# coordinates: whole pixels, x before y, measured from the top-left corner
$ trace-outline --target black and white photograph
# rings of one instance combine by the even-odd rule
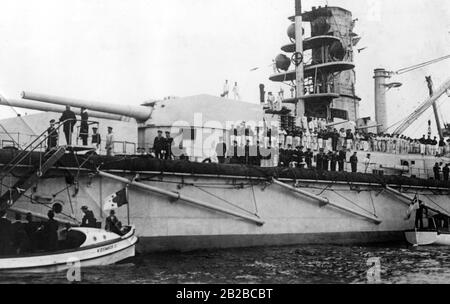
[[[68,0],[1,0],[0,45],[0,284],[121,284],[174,286],[165,300],[203,302],[235,300],[270,300],[280,295],[275,286],[333,284],[358,285],[450,284],[450,2],[446,0]]]

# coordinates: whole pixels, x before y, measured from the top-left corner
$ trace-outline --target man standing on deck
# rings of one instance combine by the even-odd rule
[[[56,147],[57,147],[58,141],[58,134],[56,128],[54,127],[55,123],[55,120],[53,119],[51,120],[50,121],[50,125],[48,129],[47,130],[48,135],[47,136],[47,151],[49,151]]]
[[[232,90],[233,92],[233,96],[235,100],[240,100],[239,88],[237,83],[236,81]]]
[[[428,209],[425,205],[423,201],[419,200],[419,206],[417,210],[416,211],[415,224],[415,228],[423,229],[424,228],[423,221],[423,215],[425,214],[427,218],[428,216]]]
[[[275,96],[271,93],[273,92],[268,92],[268,100],[267,98],[268,105],[270,110],[274,110]]]
[[[164,140],[164,149],[165,153],[164,158],[167,160],[171,160],[172,158],[172,149],[173,139],[170,135],[170,132],[168,131],[165,132],[166,137]]]
[[[81,122],[80,127],[79,138],[81,138],[83,147],[88,145],[88,141],[89,129],[88,122],[89,116],[87,111],[86,108],[82,107],[81,110],[80,117],[81,115]]]
[[[435,166],[433,168],[434,176],[435,180],[439,181],[440,179],[440,168],[439,163],[435,163]]]
[[[358,158],[357,157],[357,152],[353,152],[355,153],[350,157],[350,161],[352,173],[356,173],[357,171]]]
[[[445,142],[443,138],[442,137],[439,141],[438,146],[438,155],[440,156],[444,156],[444,152]]]
[[[332,151],[337,152],[338,143],[339,141],[339,137],[340,137],[338,132],[336,128],[335,127],[331,133],[332,150]]]
[[[371,154],[367,154],[366,158],[364,160],[365,172],[363,173],[367,173],[369,167],[371,163]]]
[[[216,152],[217,158],[219,163],[222,164],[225,162],[225,158],[227,154],[227,149],[225,141],[224,143],[222,136],[219,140],[219,143],[217,143],[216,148]]]
[[[93,130],[92,139],[92,144],[96,149],[96,153],[99,154],[99,151],[101,143],[101,135],[97,132],[98,128],[97,127],[93,127],[92,130]]]
[[[308,148],[305,154],[305,162],[307,166],[308,169],[312,169],[312,163],[313,153],[310,148]]]
[[[108,127],[108,133],[106,136],[106,143],[105,147],[107,154],[107,156],[113,156],[113,144],[114,140],[113,131],[112,133],[113,128],[112,127]]]
[[[225,83],[223,89],[223,94],[222,92],[221,97],[225,97],[228,98],[229,91],[229,87],[228,80],[225,80]]]
[[[433,141],[432,139],[431,142],[430,153],[432,156],[436,156],[436,152],[437,148],[436,148],[438,144],[437,137],[434,137]]]
[[[163,153],[162,153],[164,146],[165,139],[162,137],[162,130],[158,130],[158,134],[157,137],[155,137],[153,145],[153,149],[155,153],[155,157],[161,159],[163,158]]]
[[[426,139],[424,134],[420,140],[419,138],[420,148],[420,153],[421,155],[425,155],[426,151]]]
[[[319,153],[316,156],[316,170],[319,171],[323,171],[323,168],[324,160],[326,157],[326,155],[324,155],[323,149],[320,149]]]
[[[442,169],[443,173],[443,177],[444,181],[449,181],[449,173],[450,171],[449,164],[446,164],[444,168]]]
[[[76,116],[74,112],[72,112],[70,106],[67,105],[65,110],[59,120],[60,122],[64,122],[63,127],[63,132],[64,132],[67,145],[69,146],[71,145],[73,129],[76,123]]]
[[[338,162],[339,172],[343,172],[344,170],[344,165],[346,161],[346,147],[344,146],[342,146],[342,148],[339,152],[338,158]]]
[[[336,172],[337,164],[337,163],[339,159],[337,152],[333,152],[331,151],[329,152],[330,156],[330,171],[335,172]]]

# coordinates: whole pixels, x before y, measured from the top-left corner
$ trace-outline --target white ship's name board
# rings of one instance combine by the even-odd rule
[[[99,248],[98,250],[97,248],[97,253],[99,253],[113,249],[117,247],[117,244],[114,244],[107,246]]]

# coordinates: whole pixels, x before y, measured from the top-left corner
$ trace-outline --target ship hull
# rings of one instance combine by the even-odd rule
[[[239,217],[232,216],[130,186],[129,191],[129,206],[118,208],[117,213],[122,222],[126,223],[129,211],[130,222],[134,224],[140,239],[139,250],[149,252],[173,250],[182,251],[202,249],[303,244],[364,244],[382,242],[404,241],[403,231],[413,227],[413,221],[404,219],[408,205],[403,201],[379,187],[368,186],[332,185],[308,182],[301,183],[298,188],[324,197],[354,210],[360,210],[362,214],[376,216],[382,222],[378,224],[367,219],[317,202],[268,182],[247,186],[228,178],[176,177],[163,175],[158,176],[156,181],[140,181],[145,184],[186,195],[241,214],[253,214],[265,224],[259,225]],[[65,196],[59,193],[57,199],[64,202],[64,207],[66,212],[73,208],[75,218],[81,219],[82,215],[79,210],[82,205],[88,205],[95,213],[99,221],[103,221],[108,214],[102,210],[101,203],[107,196],[123,188],[125,184],[113,180],[98,178],[80,178],[78,191],[75,197],[71,197],[72,207]],[[65,181],[61,178],[50,178],[40,182],[38,191],[49,193],[65,187]],[[444,208],[450,208],[447,195],[434,195],[425,189],[422,193],[424,200],[429,196]],[[42,207],[36,205],[28,206],[26,201],[18,201],[16,206],[22,209],[31,208],[34,212],[44,214]],[[130,181],[136,176],[124,174]]]
[[[183,251],[202,249],[305,244],[365,244],[385,242],[405,242],[404,231],[414,227],[414,217],[405,220],[410,201],[398,194],[387,190],[386,184],[349,181],[320,179],[314,180],[301,178],[302,171],[284,170],[299,175],[297,179],[280,176],[276,179],[281,185],[274,182],[273,178],[262,177],[255,174],[245,176],[237,172],[238,167],[227,166],[227,175],[236,167],[236,176],[205,173],[189,173],[184,169],[175,170],[178,165],[167,162],[164,170],[140,170],[108,167],[103,171],[122,178],[118,180],[96,174],[92,170],[69,167],[59,167],[51,170],[45,178],[40,179],[36,187],[27,191],[25,196],[15,203],[14,208],[44,215],[49,205],[30,204],[29,197],[53,197],[52,201],[63,204],[63,212],[79,220],[83,217],[80,207],[87,205],[102,223],[108,215],[101,206],[106,197],[124,188],[129,180],[128,194],[129,204],[115,211],[124,225],[129,220],[135,227],[139,239],[138,250],[148,252],[176,250]],[[435,204],[444,210],[450,210],[449,188],[433,188],[429,186],[420,187],[415,179],[412,185],[389,185],[405,196],[413,197],[417,194],[428,204]],[[67,185],[67,172],[76,177],[76,183]]]

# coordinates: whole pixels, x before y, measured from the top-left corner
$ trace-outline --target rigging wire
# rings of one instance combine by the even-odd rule
[[[421,68],[450,58],[450,55],[448,55],[428,61],[414,65],[404,68],[403,68],[391,73],[398,75],[404,74]]]

